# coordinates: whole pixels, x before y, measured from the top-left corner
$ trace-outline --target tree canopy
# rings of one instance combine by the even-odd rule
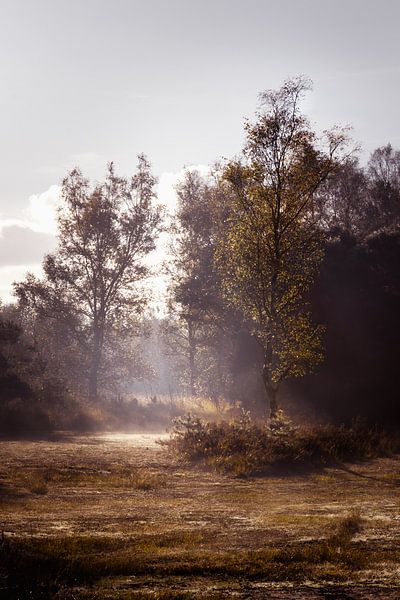
[[[141,154],[136,173],[129,179],[116,175],[113,163],[109,164],[105,181],[92,187],[79,170],[75,169],[64,179],[62,187],[62,204],[58,219],[58,247],[55,252],[46,256],[43,264],[44,276],[41,280],[30,274],[26,280],[16,285],[16,293],[22,306],[29,307],[37,312],[66,323],[88,359],[88,395],[93,400],[97,399],[99,374],[103,359],[105,345],[112,339],[114,329],[118,329],[119,336],[126,330],[132,335],[137,325],[136,318],[145,305],[145,296],[138,292],[138,284],[148,275],[148,267],[143,259],[155,248],[155,239],[160,228],[161,216],[160,208],[155,205],[154,187],[157,180],[152,176],[147,159]]]
[[[345,131],[335,129],[325,133],[326,147],[320,145],[306,118],[300,111],[300,100],[311,84],[302,78],[287,81],[279,91],[269,91],[261,94],[261,108],[254,123],[248,122],[245,127],[246,141],[242,158],[227,163],[222,178],[228,188],[227,199],[216,256],[226,300],[240,309],[255,338],[262,347],[264,356],[263,379],[270,404],[271,417],[276,414],[278,386],[288,376],[301,376],[322,359],[321,338],[322,328],[312,323],[308,310],[307,296],[322,257],[322,232],[318,226],[314,206],[315,195],[320,186],[337,167],[337,160],[347,140]]]

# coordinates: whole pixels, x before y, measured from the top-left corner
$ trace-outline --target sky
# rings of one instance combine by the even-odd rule
[[[23,279],[27,270],[39,273],[43,255],[56,247],[54,211],[59,201],[60,182],[69,170],[78,165],[90,179],[101,181],[108,161],[113,160],[119,173],[126,175],[134,173],[137,153],[146,153],[159,180],[159,200],[169,207],[174,207],[174,186],[185,166],[199,165],[202,170],[217,159],[237,155],[242,147],[244,118],[254,115],[260,91],[279,87],[286,78],[304,74],[314,81],[314,89],[305,102],[304,109],[318,132],[337,123],[352,125],[354,140],[362,145],[361,160],[365,161],[372,149],[390,142],[400,148],[399,106],[400,94],[400,0],[134,0],[0,0],[0,298],[10,301],[12,281]]]

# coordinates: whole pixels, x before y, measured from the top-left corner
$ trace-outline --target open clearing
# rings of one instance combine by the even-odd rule
[[[317,598],[346,599],[371,598],[394,599],[400,597],[400,464],[397,458],[375,460],[371,462],[304,473],[276,475],[262,478],[239,479],[176,463],[157,442],[161,435],[117,435],[105,434],[86,436],[65,436],[57,441],[0,441],[0,528],[4,533],[0,569],[0,597],[13,599],[38,598],[80,599],[175,598]],[[337,524],[350,513],[360,513],[362,530],[344,544],[331,544]]]

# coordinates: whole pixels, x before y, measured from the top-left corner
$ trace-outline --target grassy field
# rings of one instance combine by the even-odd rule
[[[157,443],[158,435],[107,435],[61,437],[58,441],[0,441],[0,528],[3,533],[0,542],[0,598],[15,600],[56,598],[60,600],[151,598],[166,599],[191,598],[316,598],[346,599],[371,598],[400,598],[400,464],[397,457],[313,471],[277,474],[267,477],[240,479],[179,464]]]

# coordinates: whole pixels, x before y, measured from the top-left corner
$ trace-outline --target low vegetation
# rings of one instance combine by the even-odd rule
[[[278,411],[276,418],[268,422],[257,423],[251,420],[249,413],[243,412],[239,419],[217,423],[204,421],[191,415],[176,420],[171,439],[163,443],[179,457],[192,462],[200,462],[240,476],[261,473],[276,467],[317,466],[347,461],[353,461],[382,456],[388,456],[398,451],[400,446],[398,440],[377,428],[371,428],[360,422],[354,422],[350,427],[328,425],[295,427],[282,411]]]
[[[51,467],[16,469],[7,473],[7,478],[2,482],[7,484],[8,488],[13,490],[14,495],[21,497],[37,496],[46,495],[53,486],[61,485],[76,489],[83,489],[87,486],[93,486],[102,491],[109,489],[137,490],[146,492],[162,489],[168,485],[168,480],[165,474],[156,469],[142,468],[134,468],[117,464],[105,469],[83,466],[72,468],[57,468]]]
[[[382,587],[394,583],[399,562],[397,506],[398,486],[397,481],[398,465],[394,458],[386,458],[338,467],[327,466],[317,473],[308,471],[273,473],[271,477],[239,478],[180,464],[160,448],[154,435],[116,436],[110,435],[71,436],[59,441],[5,441],[1,442],[0,495],[1,510],[0,543],[0,596],[12,600],[116,600],[142,598],[226,598],[236,594],[238,598],[263,598],[273,590],[277,598],[285,598],[285,590],[306,587],[329,589],[331,596],[341,588],[350,589],[365,582]],[[395,595],[387,594],[376,598],[393,599]],[[299,598],[312,598],[306,590]]]
[[[300,582],[309,577],[342,581],[352,572],[364,569],[378,561],[397,559],[392,552],[362,548],[352,541],[354,536],[361,531],[362,520],[358,514],[350,514],[334,523],[332,535],[322,533],[321,539],[295,543],[282,547],[267,547],[256,550],[225,551],[215,550],[204,535],[188,531],[177,531],[172,534],[121,539],[97,536],[77,536],[66,538],[46,538],[3,540],[0,552],[2,565],[7,575],[11,598],[20,598],[21,591],[35,598],[53,598],[58,590],[77,587],[77,598],[80,586],[103,581],[103,588],[107,580],[120,576],[185,576],[244,577],[250,580],[262,579],[269,582],[295,581]],[[99,590],[96,598],[108,597],[103,589],[104,597]]]

